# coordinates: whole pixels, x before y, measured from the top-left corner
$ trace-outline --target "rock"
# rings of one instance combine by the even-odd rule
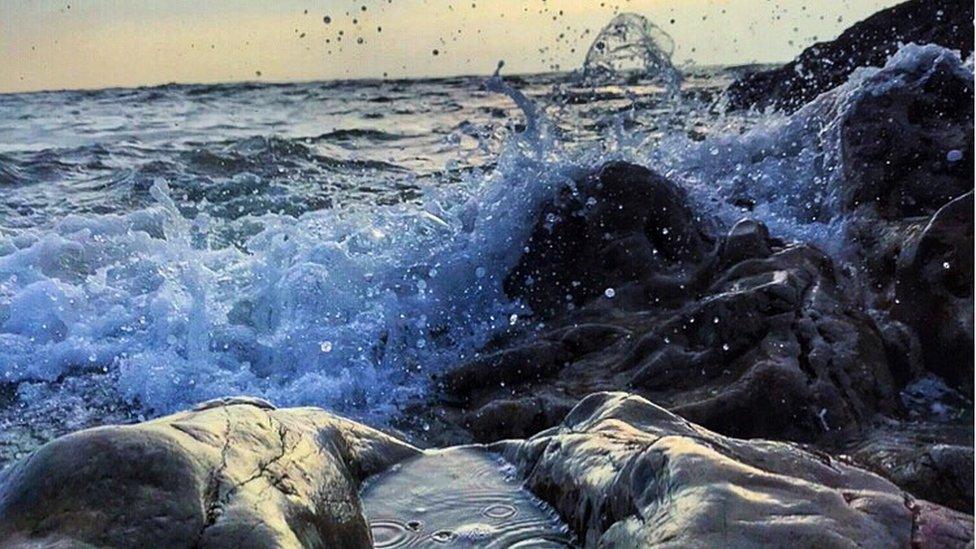
[[[883,476],[913,495],[969,514],[973,513],[974,457],[972,422],[954,423],[940,423],[928,421],[906,424],[886,421],[856,437],[843,451],[859,464]]]
[[[806,49],[793,61],[779,68],[747,75],[731,84],[725,93],[730,109],[772,108],[793,112],[820,94],[844,82],[857,67],[880,66],[904,43],[935,44],[960,51],[965,59],[973,50],[973,3],[953,0],[911,0],[879,12],[847,29],[835,40],[816,44]]]
[[[505,291],[509,296],[522,299],[540,316],[550,316],[605,293],[609,287],[619,297],[618,304],[627,299],[625,287],[653,274],[662,278],[661,283],[677,287],[679,279],[688,274],[681,267],[701,260],[711,249],[712,241],[701,220],[690,207],[685,192],[673,183],[646,168],[621,162],[611,162],[578,182],[542,211],[519,262],[505,280]],[[644,296],[634,295],[638,302]]]
[[[869,78],[864,86],[871,88],[873,78],[883,78],[886,85],[875,86],[879,91],[856,94],[849,103],[840,122],[841,208],[845,211],[854,211],[869,207],[876,216],[888,220],[931,214],[950,201],[973,189],[973,77],[970,69],[963,68],[959,59],[938,48],[912,50],[925,59]]]
[[[928,222],[917,238],[910,240],[899,256],[895,276],[895,301],[891,310],[892,317],[911,327],[919,338],[923,360],[926,369],[939,375],[968,394],[972,394],[974,365],[973,316],[974,312],[973,269],[974,228],[973,219],[974,204],[973,193],[969,193],[942,207]]]
[[[370,532],[358,497],[360,481],[419,451],[380,432],[313,408],[276,410],[267,403],[236,399],[204,404],[197,411],[185,412],[132,426],[98,428],[74,433],[44,445],[29,457],[5,469],[0,480],[0,545],[154,547],[371,547]]]
[[[493,400],[481,407],[465,414],[462,421],[464,425],[477,440],[498,440],[510,437],[525,438],[541,431],[559,422],[572,407],[572,401],[554,398],[550,395],[543,396]]]
[[[623,393],[599,393],[582,400],[560,425],[524,441],[508,442],[497,445],[526,478],[526,486],[559,512],[586,547],[793,547],[965,547],[973,541],[972,517],[917,499],[878,476],[822,454],[812,453],[789,443],[727,438],[694,425],[639,397]]]
[[[844,288],[850,284],[837,272],[828,256],[809,246],[787,245],[770,237],[764,224],[744,219],[720,239],[709,235],[706,222],[694,218],[686,197],[649,171],[615,163],[600,171],[589,183],[604,189],[622,188],[645,194],[660,190],[648,211],[667,211],[672,221],[660,222],[661,217],[616,205],[637,203],[637,196],[603,194],[600,209],[574,216],[586,192],[543,215],[533,244],[509,280],[517,280],[530,271],[540,283],[512,288],[542,310],[548,329],[526,332],[443,376],[444,400],[438,407],[441,416],[470,431],[479,442],[526,436],[554,424],[566,409],[593,391],[626,389],[641,394],[706,427],[731,436],[779,438],[809,442],[869,423],[875,413],[898,413],[897,387],[888,365],[883,335]],[[649,236],[664,227],[676,238],[653,245],[657,250],[675,244],[671,251],[645,255],[626,270],[606,260],[604,241],[594,234],[609,235],[608,244],[641,242],[636,249],[651,246]],[[574,308],[557,309],[558,296],[575,288]],[[534,288],[562,284],[562,290],[550,294]],[[549,246],[573,246],[573,253],[551,252]],[[617,286],[612,299],[597,289]],[[549,226],[545,219],[563,219]]]
[[[973,377],[973,264],[971,251],[973,246],[973,76],[960,59],[938,47],[906,47],[897,56],[913,62],[891,62],[883,71],[866,77],[859,92],[847,95],[844,115],[838,118],[842,174],[839,179],[838,206],[847,218],[845,237],[874,299],[866,305],[883,313],[878,315],[893,372],[902,384],[931,371],[970,393]]]

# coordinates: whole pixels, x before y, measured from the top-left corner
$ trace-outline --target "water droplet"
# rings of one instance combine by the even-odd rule
[[[512,314],[509,319],[509,321],[510,325],[514,325],[517,323],[518,319],[518,315],[516,314]]]
[[[332,351],[333,347],[333,345],[331,341],[323,341],[320,345],[320,350],[324,353],[328,353]]]
[[[612,288],[608,288],[603,292],[606,297],[611,299],[615,297],[616,293],[614,289]]]

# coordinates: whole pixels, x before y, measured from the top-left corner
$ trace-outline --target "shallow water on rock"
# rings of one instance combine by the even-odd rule
[[[477,448],[464,447],[430,452],[407,461],[368,481],[362,492],[362,500],[371,529],[375,548],[411,547],[513,547],[552,548],[573,546],[568,530],[552,509],[524,489],[509,465],[498,456]]]

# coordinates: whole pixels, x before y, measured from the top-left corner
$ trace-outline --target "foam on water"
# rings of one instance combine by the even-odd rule
[[[421,200],[378,207],[369,203],[318,211],[295,217],[266,214],[244,220],[261,228],[240,246],[212,247],[209,215],[184,219],[161,179],[151,187],[156,206],[122,215],[68,216],[48,230],[14,231],[0,238],[0,371],[7,382],[19,383],[21,394],[27,396],[32,382],[48,382],[86,371],[117,372],[117,389],[127,400],[154,414],[172,411],[211,397],[243,393],[263,396],[282,405],[316,404],[354,413],[385,417],[405,398],[416,395],[439,367],[465,359],[520,308],[506,298],[500,285],[528,233],[536,206],[579,172],[579,165],[564,160],[547,124],[532,124],[522,136],[509,142],[491,172],[473,171],[457,185],[427,188]]]

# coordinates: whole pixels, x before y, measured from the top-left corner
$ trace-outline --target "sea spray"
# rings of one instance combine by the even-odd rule
[[[313,404],[381,424],[404,402],[427,395],[433,374],[470,359],[515,316],[518,326],[535,326],[531,311],[504,295],[503,279],[519,257],[541,206],[583,174],[610,160],[631,160],[661,171],[692,192],[703,215],[731,222],[746,214],[765,221],[779,238],[826,240],[828,215],[811,218],[806,199],[823,195],[830,134],[813,109],[788,117],[751,113],[761,121],[746,132],[725,131],[726,122],[692,102],[658,101],[663,112],[696,120],[702,136],[691,136],[664,116],[642,126],[640,116],[652,118],[623,93],[629,117],[611,125],[600,122],[621,109],[620,94],[565,105],[558,121],[528,99],[549,84],[523,79],[518,94],[508,93],[526,117],[526,131],[513,134],[478,130],[483,135],[507,135],[490,162],[409,178],[372,160],[335,159],[341,150],[313,116],[296,123],[298,137],[251,137],[243,127],[231,142],[201,143],[199,133],[179,137],[192,143],[174,157],[167,146],[124,143],[81,150],[66,148],[16,155],[18,178],[62,178],[116,162],[126,166],[108,180],[69,180],[75,192],[64,200],[87,197],[85,184],[101,192],[101,210],[76,208],[87,213],[43,214],[52,221],[21,227],[42,212],[59,212],[44,202],[47,186],[11,188],[0,240],[0,375],[20,398],[6,419],[58,412],[55,424],[82,415],[83,406],[116,406],[116,398],[138,413],[156,416],[209,398],[242,393],[265,397],[281,405]],[[478,83],[465,80],[444,99],[446,83],[383,84],[354,106],[364,112],[385,104],[383,140],[359,134],[357,148],[373,144],[383,153],[415,143],[406,137],[391,141],[399,109],[417,125],[436,115],[449,119],[409,154],[442,154],[443,138],[474,116],[462,107]],[[208,102],[245,104],[239,93],[273,106],[307,104],[288,95],[319,98],[320,85],[206,90]],[[898,85],[909,66],[924,67],[920,51],[908,48],[887,68],[852,79],[850,93],[867,93],[881,85]],[[483,125],[508,123],[507,100],[475,96],[486,113]],[[388,98],[428,87],[435,92],[391,109]],[[173,105],[197,105],[186,90],[165,89]],[[264,131],[275,132],[287,115],[272,109]],[[756,201],[748,212],[739,204],[738,184]],[[498,77],[486,89],[515,91]],[[663,98],[642,88],[644,104]],[[417,127],[402,127],[397,135],[418,135]],[[85,163],[50,163],[53,155]],[[383,188],[406,186],[403,198]],[[346,103],[329,109],[349,113]]]
[[[682,79],[681,72],[675,68],[671,60],[675,47],[674,41],[666,32],[642,15],[631,13],[622,13],[613,18],[600,32],[589,47],[581,74],[582,81],[589,84],[617,83],[624,79],[653,82],[662,85],[671,96],[679,92]]]
[[[844,145],[841,131],[847,116],[862,99],[898,87],[923,87],[942,69],[973,79],[972,67],[965,64],[957,53],[938,46],[907,44],[897,51],[883,67],[857,69],[845,83],[819,97],[792,115],[769,113],[747,131],[723,131],[719,118],[705,140],[695,140],[680,134],[670,135],[657,147],[643,155],[644,163],[669,167],[667,174],[688,188],[703,208],[730,224],[744,216],[762,220],[778,237],[813,243],[839,257],[845,254],[843,240],[835,237],[843,231],[848,219],[840,203],[844,169]]]
[[[242,219],[260,228],[237,245],[216,246],[203,234],[211,230],[205,214],[189,220],[173,200],[173,190],[161,179],[151,186],[152,206],[120,216],[68,217],[43,236],[10,241],[12,251],[0,258],[10,305],[5,308],[3,373],[7,381],[21,386],[24,398],[34,393],[25,382],[54,382],[95,368],[108,374],[118,393],[138,409],[153,415],[180,409],[207,398],[243,393],[262,396],[283,405],[314,404],[379,421],[395,412],[398,405],[425,392],[432,374],[473,356],[496,330],[527,310],[506,298],[501,284],[529,233],[538,207],[582,171],[563,151],[547,123],[532,115],[534,106],[521,95],[529,129],[506,143],[493,170],[468,172],[455,185],[425,188],[420,200],[387,205],[351,204],[341,209],[323,209],[296,217],[269,214]],[[49,311],[46,302],[71,304],[48,315],[30,315],[20,310]],[[46,269],[44,258],[62,258]]]

